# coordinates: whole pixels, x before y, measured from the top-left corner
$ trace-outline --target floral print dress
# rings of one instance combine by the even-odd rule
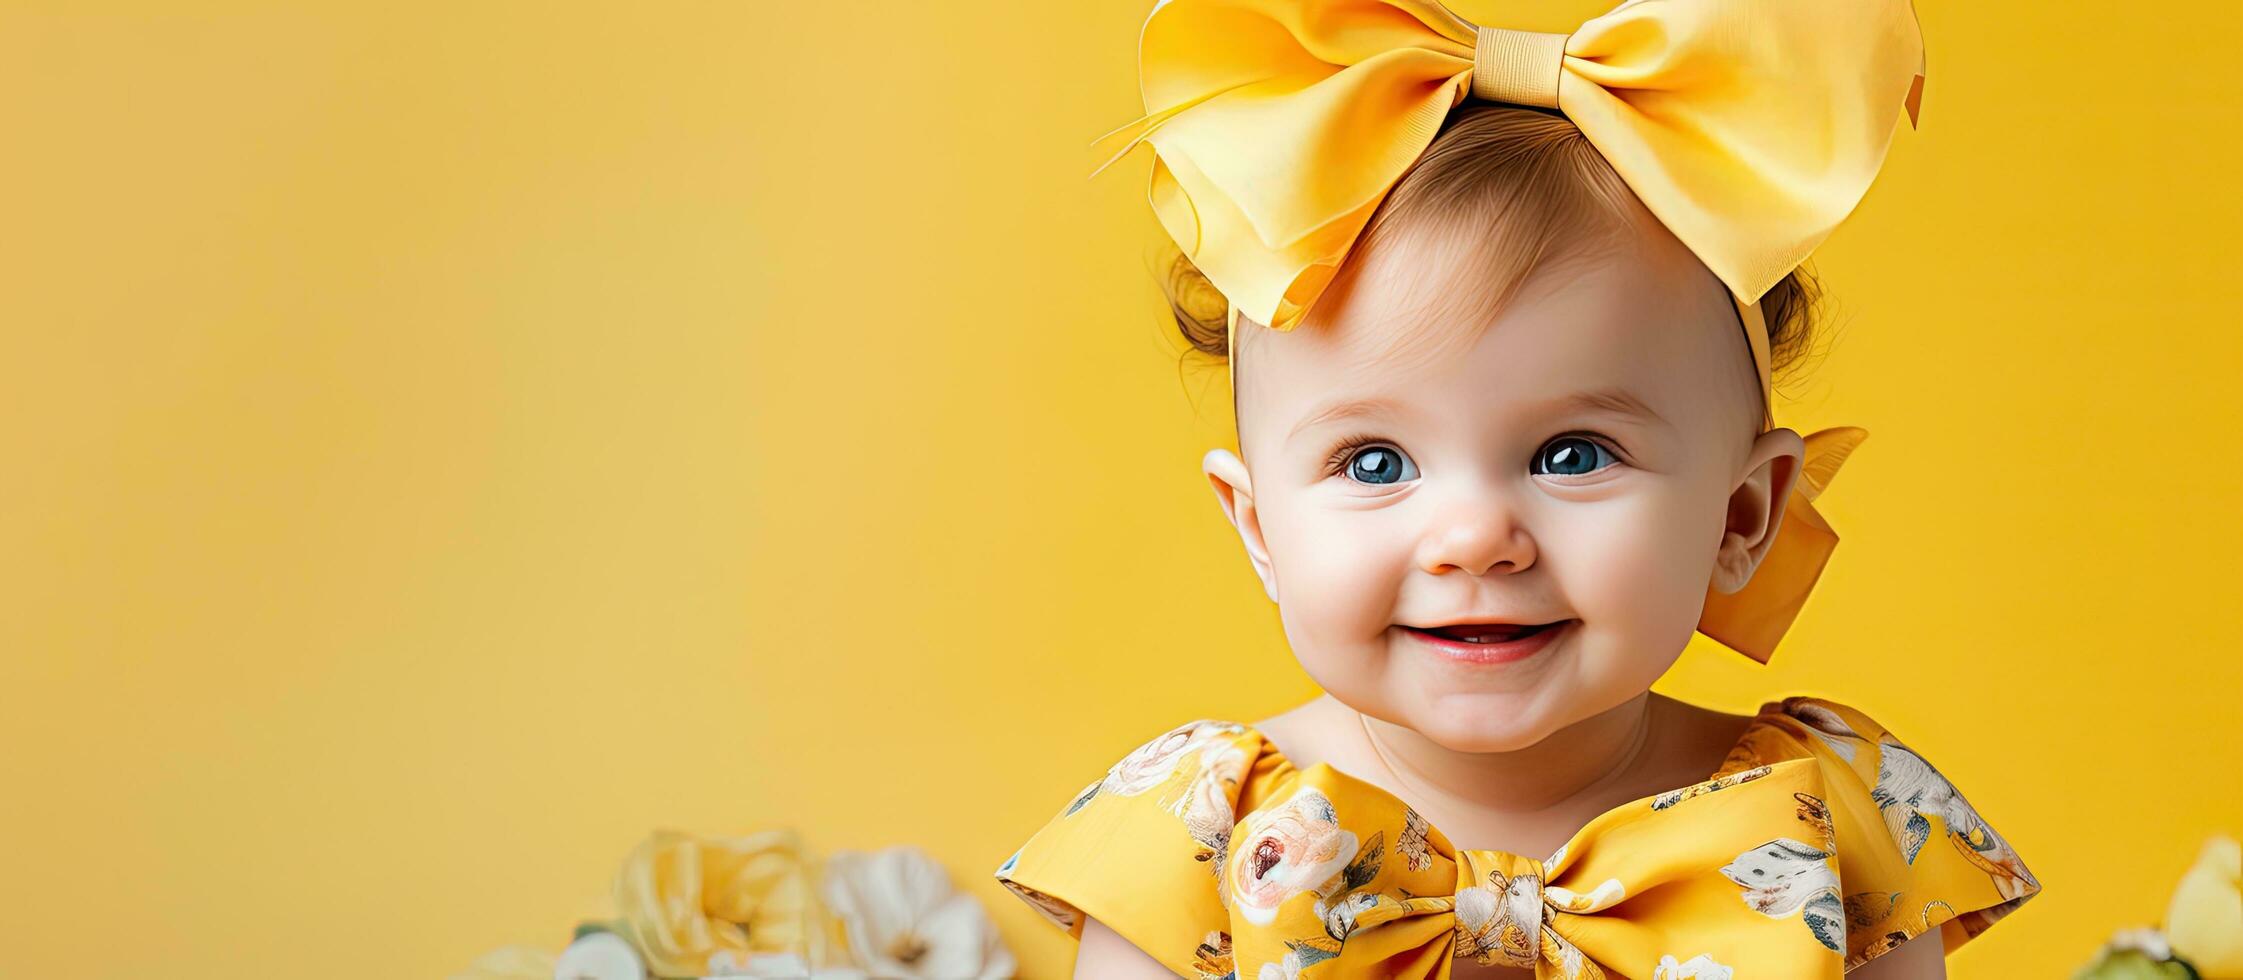
[[[1144,743],[1095,779],[995,871],[998,881],[1077,939],[1088,916],[1096,918],[1183,977],[1324,980],[1361,977],[1448,978],[1456,958],[1535,969],[1538,978],[1833,978],[1929,930],[1949,953],[2013,911],[2041,888],[2014,849],[1936,768],[1863,712],[1832,700],[1795,696],[1763,704],[1721,767],[1705,781],[1627,803],[1591,820],[1548,857],[1459,848],[1398,797],[1321,762],[1298,769],[1250,725],[1210,720],[1188,722]]]

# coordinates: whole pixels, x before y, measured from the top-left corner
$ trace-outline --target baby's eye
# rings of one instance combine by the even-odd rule
[[[1417,478],[1418,474],[1413,462],[1397,448],[1384,445],[1372,445],[1354,451],[1343,464],[1346,475],[1357,482],[1374,485],[1387,485]]]
[[[1535,460],[1537,474],[1569,476],[1586,475],[1601,469],[1606,464],[1599,461],[1600,457],[1611,462],[1617,462],[1617,458],[1601,444],[1579,436],[1567,436],[1555,440],[1545,445]],[[1545,462],[1549,468],[1543,469]]]

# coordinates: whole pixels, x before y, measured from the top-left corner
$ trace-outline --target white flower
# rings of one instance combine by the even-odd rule
[[[1256,812],[1247,818],[1243,836],[1236,839],[1227,874],[1232,909],[1257,926],[1273,922],[1282,903],[1303,891],[1319,890],[1356,858],[1360,845],[1357,836],[1340,825],[1330,799],[1316,788],[1303,785],[1281,805]]]
[[[942,866],[916,847],[896,846],[875,853],[841,852],[828,860],[821,888],[827,905],[844,923],[849,945],[859,966],[871,976],[961,980],[972,977],[1010,977],[1017,967],[983,908],[971,895],[954,890]]]
[[[1202,720],[1185,723],[1141,745],[1111,767],[1100,791],[1125,796],[1138,795],[1167,781],[1183,761],[1230,730],[1232,726],[1222,723]]]
[[[597,931],[580,936],[559,956],[553,975],[556,980],[645,980],[647,972],[635,949],[622,937],[611,932]]]
[[[1279,963],[1263,963],[1257,974],[1257,980],[1298,980],[1303,967],[1299,950],[1294,950],[1284,955]]]
[[[1553,873],[1565,857],[1570,844],[1570,840],[1558,847],[1543,863],[1546,870]]]
[[[1663,955],[1655,969],[1654,980],[1732,980],[1732,968],[1714,961],[1708,954],[1700,954],[1685,962],[1679,962],[1671,955]]]

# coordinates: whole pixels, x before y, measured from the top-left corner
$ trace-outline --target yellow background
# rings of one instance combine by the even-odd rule
[[[1149,1],[792,3],[719,4],[9,5],[0,19],[0,487],[0,974],[12,977],[440,977],[501,944],[560,945],[633,843],[662,824],[712,834],[794,824],[818,850],[922,844],[993,910],[1030,977],[1066,976],[1072,946],[989,879],[1010,850],[1123,750],[1187,717],[1259,718],[1312,695],[1195,464],[1224,434],[1220,369],[1180,362],[1150,276],[1157,228],[1142,200],[1149,150],[1090,182],[1088,140],[1137,113],[1133,44]],[[1847,541],[1774,666],[1695,646],[1660,690],[1736,712],[1791,692],[1831,695],[1865,708],[1934,759],[2024,854],[2047,891],[1949,962],[1956,977],[2063,976],[2118,927],[2151,923],[2207,833],[2243,831],[2243,614],[2236,563],[2243,530],[2233,229],[2243,217],[2235,4],[2087,5],[1981,0],[1920,5],[1930,59],[1921,131],[1900,133],[1884,176],[1815,263],[1834,290],[1832,346],[1777,411],[1794,428],[1860,423],[1874,434],[1822,504]],[[1569,2],[1506,23],[1562,31],[1599,7]]]

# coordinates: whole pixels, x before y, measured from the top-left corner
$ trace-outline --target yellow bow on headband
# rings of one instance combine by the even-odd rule
[[[1758,300],[1811,253],[1857,205],[1883,163],[1899,108],[1916,124],[1926,57],[1910,0],[1629,0],[1566,35],[1473,25],[1429,0],[1159,0],[1142,28],[1141,88],[1148,114],[1093,141],[1101,172],[1142,141],[1155,147],[1149,200],[1168,234],[1239,314],[1280,331],[1293,329],[1333,277],[1378,204],[1435,137],[1448,112],[1468,97],[1557,109],[1575,124],[1657,218],[1729,288],[1750,343],[1766,409],[1773,412],[1768,339]],[[1764,664],[1795,617],[1838,539],[1811,504],[1867,432],[1842,426],[1813,433],[1776,540],[1746,589],[1728,595],[1710,589],[1699,631]]]

